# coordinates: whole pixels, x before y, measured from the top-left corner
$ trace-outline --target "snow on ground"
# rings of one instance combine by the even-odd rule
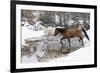
[[[22,27],[22,42],[24,45],[25,39],[32,38],[40,38],[43,34],[44,36],[44,31],[42,30],[37,31],[29,30],[28,28],[24,27]]]

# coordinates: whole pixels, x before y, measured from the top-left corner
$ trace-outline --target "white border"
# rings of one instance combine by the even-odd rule
[[[79,65],[94,64],[94,10],[92,9],[76,8],[64,7],[56,7],[46,6],[42,6],[28,5],[16,5],[16,67],[17,69],[24,68],[32,68],[45,67],[60,66],[64,66]],[[84,12],[88,13],[86,12],[90,13],[90,21],[91,27],[90,25],[91,30],[90,28],[90,33],[91,37],[89,38],[91,38],[90,45],[91,43],[90,49],[91,47],[91,52],[90,50],[91,54],[90,52],[91,57],[92,58],[81,61],[75,60],[77,61],[68,61],[64,62],[66,61],[54,62],[47,62],[37,63],[31,64],[33,63],[29,64],[21,64],[20,60],[21,62],[21,52],[20,47],[21,49],[20,44],[21,40],[20,35],[21,34],[20,31],[21,33],[20,27],[21,29],[20,25],[21,21],[21,9],[34,10],[43,10],[47,11],[45,10],[50,11],[57,11],[72,12],[82,12],[86,13]]]

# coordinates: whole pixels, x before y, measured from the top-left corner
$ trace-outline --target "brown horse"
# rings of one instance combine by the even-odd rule
[[[68,39],[69,45],[69,49],[71,46],[70,41],[70,37],[71,38],[77,37],[80,38],[79,43],[81,39],[82,43],[82,45],[84,45],[83,38],[82,30],[78,28],[69,29],[71,28],[67,29],[63,28],[55,28],[55,37],[59,32],[63,37],[61,39],[61,44],[63,44],[62,41],[64,39]]]

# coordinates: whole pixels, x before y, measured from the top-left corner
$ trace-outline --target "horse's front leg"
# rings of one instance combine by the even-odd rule
[[[61,44],[62,46],[63,44],[62,40],[65,38],[61,38],[60,42]]]

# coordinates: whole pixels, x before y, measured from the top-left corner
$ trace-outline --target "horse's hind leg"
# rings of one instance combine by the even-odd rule
[[[83,38],[81,36],[80,39],[82,42],[83,47],[84,45]]]
[[[68,53],[69,52],[70,52],[71,45],[70,40],[68,37],[69,47]]]
[[[79,39],[79,42],[81,42],[81,39]]]

